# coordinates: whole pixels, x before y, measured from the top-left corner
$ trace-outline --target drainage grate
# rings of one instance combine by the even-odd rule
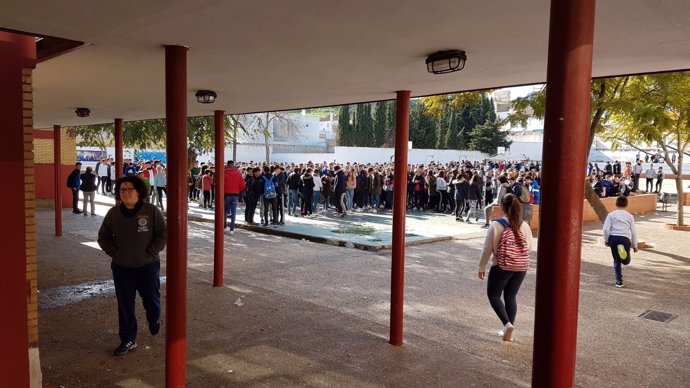
[[[638,316],[645,319],[647,319],[667,323],[671,321],[678,316],[670,313],[651,310],[648,310]]]

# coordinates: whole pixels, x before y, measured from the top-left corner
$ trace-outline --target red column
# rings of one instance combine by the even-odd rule
[[[0,203],[0,212],[2,219],[0,226],[0,243],[2,247],[2,268],[0,272],[0,353],[0,387],[28,387],[30,383],[29,361],[28,352],[29,345],[27,313],[27,302],[30,296],[30,284],[27,280],[27,269],[26,246],[27,237],[25,191],[25,160],[32,156],[30,150],[26,155],[24,140],[24,124],[22,74],[22,68],[35,68],[35,37],[21,35],[0,31],[0,112],[0,131],[2,138],[0,145],[0,180],[8,185],[3,191]]]
[[[574,386],[580,272],[583,200],[582,190],[574,190],[561,182],[565,167],[570,180],[584,185],[588,131],[590,120],[590,97],[592,54],[595,14],[595,0],[572,0],[568,1],[551,1],[551,7],[547,75],[547,88],[543,155],[541,215],[550,215],[540,219],[541,225],[538,246],[538,258],[532,387],[570,387]]]
[[[396,105],[395,161],[393,215],[392,254],[391,297],[390,340],[391,345],[399,346],[403,344],[403,316],[404,294],[404,267],[405,245],[405,222],[407,198],[407,165],[409,130],[410,95],[410,91],[398,91]]]
[[[218,110],[214,112],[215,134],[215,150],[216,172],[215,181],[216,185],[215,206],[215,222],[214,245],[214,266],[213,287],[222,287],[223,283],[223,265],[224,243],[224,222],[225,218],[224,201],[224,150],[225,146],[224,127],[224,111]]]
[[[166,113],[167,138],[168,180],[168,210],[167,215],[168,229],[167,258],[166,339],[166,388],[185,388],[186,372],[186,294],[187,262],[187,143],[187,48],[180,46],[165,46]]]
[[[62,195],[61,160],[61,129],[60,125],[54,125],[53,139],[54,151],[54,196],[55,200],[54,204],[55,232],[55,236],[59,237],[62,236],[62,218],[61,220]]]
[[[114,121],[114,129],[115,151],[115,166],[116,172],[115,176],[118,180],[123,174],[123,120],[117,117]]]

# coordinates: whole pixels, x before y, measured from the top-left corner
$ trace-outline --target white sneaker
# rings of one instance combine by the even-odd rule
[[[513,341],[512,335],[514,328],[512,324],[511,323],[507,323],[504,328],[504,329],[498,332],[501,333],[502,331],[502,337],[503,341],[510,342],[508,341]]]
[[[230,230],[229,233],[230,235],[234,235],[234,230]]]

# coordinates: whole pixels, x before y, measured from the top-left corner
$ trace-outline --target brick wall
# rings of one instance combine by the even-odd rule
[[[53,165],[54,152],[53,141],[54,130],[50,129],[35,129],[33,133],[34,161],[35,197],[39,208],[52,208],[54,205],[54,183],[55,177]],[[66,128],[62,128],[60,133],[61,149],[61,174],[59,179],[62,190],[62,208],[71,208],[71,193],[64,183],[68,175],[74,168],[74,164],[76,161],[76,139],[69,136]]]
[[[24,153],[25,199],[26,251],[27,270],[26,275],[30,294],[27,299],[28,306],[28,322],[29,342],[30,346],[37,346],[38,338],[37,288],[36,247],[36,233],[35,212],[36,206],[35,195],[33,129],[33,105],[32,82],[32,69],[24,68],[22,72],[23,102],[23,119]]]

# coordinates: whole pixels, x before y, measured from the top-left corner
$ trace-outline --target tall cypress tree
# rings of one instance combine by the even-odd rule
[[[387,123],[387,118],[388,102],[379,102],[375,105],[374,128],[374,139],[373,146],[378,147],[382,146],[385,142],[386,129]]]
[[[352,146],[354,137],[353,134],[353,127],[350,122],[351,117],[350,109],[349,105],[342,105],[339,110],[339,116],[338,120],[339,128],[338,144],[341,146]]]

